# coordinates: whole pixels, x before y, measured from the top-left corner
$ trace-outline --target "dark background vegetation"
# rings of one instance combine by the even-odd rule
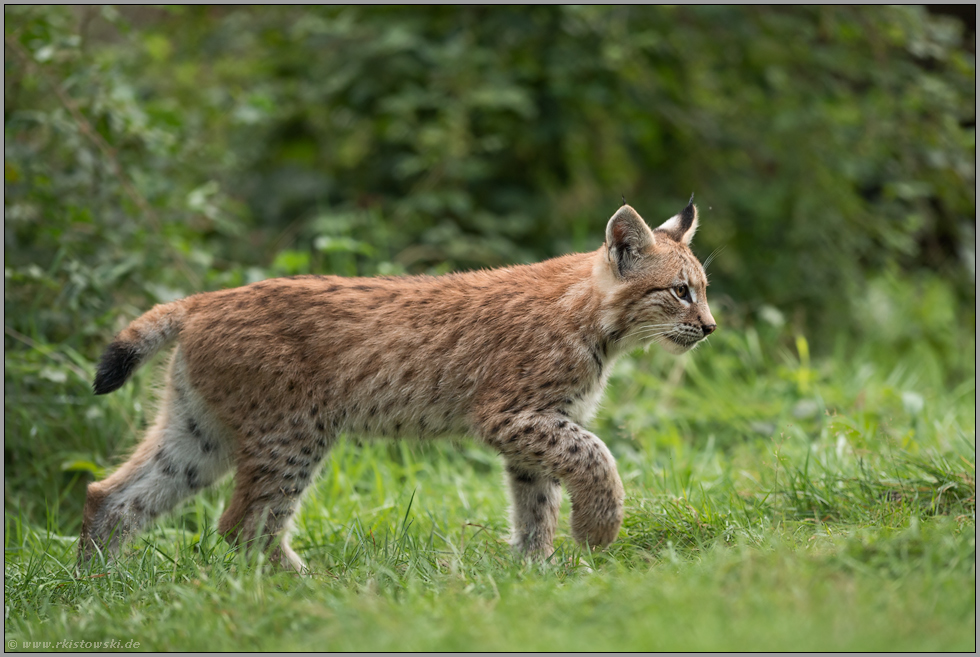
[[[248,7],[139,8],[6,6],[4,47],[5,505],[43,520],[43,509],[80,503],[80,486],[109,462],[132,430],[110,404],[137,403],[129,396],[95,402],[89,390],[92,363],[115,331],[155,303],[277,275],[434,273],[538,260],[570,251],[596,249],[622,195],[653,224],[672,216],[694,191],[703,222],[693,247],[703,259],[712,253],[710,297],[722,330],[764,325],[771,339],[794,349],[803,334],[817,356],[870,344],[893,360],[928,352],[951,386],[972,374],[975,343],[975,32],[963,19],[915,7]]]

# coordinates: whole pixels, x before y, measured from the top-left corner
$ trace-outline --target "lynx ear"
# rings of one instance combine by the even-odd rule
[[[606,233],[606,242],[608,258],[610,262],[614,264],[618,273],[622,277],[628,275],[638,262],[643,251],[655,243],[655,238],[653,233],[640,216],[628,205],[624,204],[612,217],[607,224]]]
[[[656,229],[656,231],[665,233],[675,241],[685,245],[689,245],[698,227],[698,215],[696,206],[693,203],[693,194],[688,205],[678,214],[669,219]]]

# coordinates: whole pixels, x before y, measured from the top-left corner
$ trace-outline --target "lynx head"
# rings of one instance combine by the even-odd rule
[[[693,201],[678,214],[652,230],[632,207],[624,204],[609,220],[606,231],[606,240],[597,263],[598,272],[606,290],[603,324],[621,349],[628,349],[653,342],[660,343],[669,353],[682,354],[693,347],[715,330],[716,324],[708,306],[706,295],[707,279],[702,265],[688,247],[698,226],[698,213]]]

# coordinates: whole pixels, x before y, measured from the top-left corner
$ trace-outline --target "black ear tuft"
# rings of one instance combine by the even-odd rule
[[[693,202],[693,193],[688,204],[682,211],[665,222],[655,230],[659,233],[665,234],[676,242],[687,245],[690,245],[691,240],[698,227],[698,216],[697,209]]]
[[[692,226],[696,216],[695,207],[693,203],[693,192],[688,205],[684,208],[680,214],[679,234],[682,235],[688,231]]]
[[[140,363],[139,354],[133,345],[121,342],[112,342],[105,351],[100,361],[93,386],[94,394],[99,395],[105,394],[115,391],[125,383]]]

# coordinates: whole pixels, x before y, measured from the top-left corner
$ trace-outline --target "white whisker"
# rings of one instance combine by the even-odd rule
[[[708,267],[711,263],[714,258],[718,255],[725,249],[727,245],[722,245],[718,247],[707,257],[702,266],[702,268],[706,271]]]
[[[647,329],[635,332],[630,335],[636,336],[645,335],[660,335],[665,334],[671,332],[672,328],[657,328],[653,329]]]
[[[655,337],[669,332],[675,327],[675,323],[661,323],[657,324],[645,324],[617,339],[617,343],[627,339],[634,340],[648,340]]]

